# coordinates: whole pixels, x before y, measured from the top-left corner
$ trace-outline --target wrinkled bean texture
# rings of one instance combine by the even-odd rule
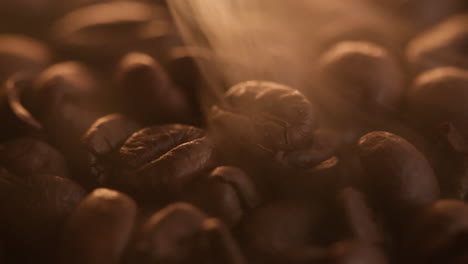
[[[306,146],[312,142],[312,135],[317,126],[318,121],[311,103],[298,91],[286,86],[275,83],[264,81],[249,81],[237,85],[228,90],[224,97],[224,103],[218,107],[214,107],[212,111],[212,126],[216,137],[230,138],[236,140],[235,145],[244,142],[243,145],[252,146],[257,146],[271,152],[282,150],[289,150]]]
[[[119,150],[118,159],[118,169],[109,181],[109,183],[119,189],[138,195],[149,197],[164,199],[165,196],[177,196],[185,184],[189,183],[199,173],[213,166],[213,148],[208,139],[204,137],[205,131],[201,129],[184,125],[164,125],[145,128],[133,134],[124,144]]]

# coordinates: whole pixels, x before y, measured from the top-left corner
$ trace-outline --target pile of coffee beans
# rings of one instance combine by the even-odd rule
[[[209,80],[196,65],[202,63],[210,69],[209,74],[220,76],[220,59],[210,50],[184,44],[165,1],[69,0],[0,0],[0,263],[99,264],[349,264],[427,263],[432,264],[468,264],[468,77],[468,6],[463,0],[365,1],[412,28],[404,32],[378,32],[396,42],[380,43],[368,34],[352,34],[350,30],[327,41],[315,63],[312,86],[293,87],[268,80],[244,80],[232,86],[222,87],[224,95],[220,98],[207,88]]]

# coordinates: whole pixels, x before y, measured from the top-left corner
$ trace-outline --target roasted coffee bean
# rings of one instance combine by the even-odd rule
[[[119,263],[133,230],[137,211],[137,207],[134,201],[129,197],[119,192],[107,189],[96,189],[82,201],[72,214],[65,225],[59,252],[60,257],[58,263]]]
[[[287,199],[311,199],[333,197],[336,193],[336,191],[342,188],[344,183],[350,179],[351,169],[341,158],[337,156],[342,144],[341,140],[335,133],[321,128],[314,131],[312,137],[314,142],[305,148],[299,148],[295,150],[285,151],[277,151],[273,158],[267,156],[257,160],[255,165],[258,169],[253,168],[248,164],[252,162],[248,158],[242,163],[236,165],[247,169],[258,185],[262,188],[262,192],[268,192],[272,191],[274,196],[283,197]]]
[[[190,182],[201,173],[214,167],[213,146],[205,136],[204,130],[186,125],[172,124],[159,126],[147,127],[133,134],[120,149],[115,173],[108,183],[116,188],[130,193],[141,200],[159,200],[179,195],[185,185]]]
[[[468,204],[454,200],[437,200],[441,198],[468,200],[468,127],[464,87],[468,82],[468,64],[464,46],[468,5],[464,0],[361,0],[343,7],[338,2],[297,4],[288,13],[282,0],[275,0],[260,10],[252,2],[241,8],[249,18],[257,18],[256,11],[261,11],[260,24],[241,31],[243,20],[228,34],[246,33],[248,47],[239,46],[238,54],[219,49],[222,44],[198,17],[188,15],[190,10],[164,0],[0,0],[0,32],[28,35],[0,35],[0,153],[0,263],[231,264],[307,264],[468,263]],[[277,39],[269,38],[270,28],[284,34],[270,18],[286,18],[298,27]],[[319,22],[309,37],[298,42],[295,33],[310,28],[307,22]],[[245,49],[262,51],[246,61],[240,56]],[[264,37],[282,42],[256,45]],[[290,50],[278,48],[278,44],[290,43]],[[415,82],[407,91],[407,80]],[[83,188],[91,191],[87,198]],[[177,18],[177,29],[171,18]]]
[[[100,84],[94,73],[81,63],[76,61],[67,61],[52,65],[43,71],[37,78],[34,86],[30,93],[30,103],[36,111],[38,116],[42,119],[47,119],[49,115],[61,105],[67,103],[74,104],[89,110],[95,110],[97,105],[101,103],[98,99],[100,96]]]
[[[386,49],[372,43],[353,41],[344,41],[333,46],[326,52],[322,56],[320,60],[320,70],[325,80],[326,90],[324,93],[328,93],[333,103],[334,110],[343,111],[349,111],[349,108],[355,107],[371,109],[386,109],[393,110],[397,108],[400,104],[404,86],[403,79],[403,73],[396,60]],[[343,107],[343,109],[336,109],[337,105]]]
[[[207,49],[183,46],[172,48],[169,52],[166,65],[169,75],[176,85],[183,90],[195,110],[197,115],[204,113],[208,113],[211,107],[218,102],[218,96],[216,87],[229,87],[222,75],[221,69],[226,69],[228,66],[228,62],[220,58]]]
[[[141,129],[141,125],[137,122],[119,114],[111,114],[98,119],[94,123],[88,130],[82,138],[81,141],[88,152],[87,158],[90,171],[89,172],[89,179],[82,179],[89,184],[86,185],[96,186],[104,183],[111,173],[115,162],[117,153],[125,141],[135,132]]]
[[[308,251],[310,246],[326,245],[336,240],[341,232],[339,225],[335,225],[337,219],[328,217],[330,211],[316,204],[307,204],[290,201],[280,201],[267,204],[254,211],[243,220],[241,231],[242,237],[241,241],[245,248],[251,261],[263,263],[289,263],[291,257],[296,258]]]
[[[396,135],[386,132],[375,131],[363,136],[359,141],[358,145],[360,158],[365,172],[364,179],[365,192],[374,204],[381,210],[385,217],[387,223],[400,232],[402,232],[404,228],[415,215],[438,199],[440,194],[438,182],[433,170],[423,154],[416,149],[413,145],[404,139]]]
[[[395,15],[391,18],[388,13],[383,12],[379,12],[377,16],[365,16],[355,17],[343,16],[339,18],[337,16],[335,23],[330,23],[321,27],[322,35],[322,39],[319,39],[319,50],[317,50],[317,56],[325,52],[331,47],[338,43],[350,41],[355,42],[366,42],[373,43],[384,48],[399,57],[403,53],[402,48],[406,42],[409,34],[413,33],[412,28],[403,28],[401,19],[395,19]],[[385,30],[398,30],[398,34],[385,34]],[[369,4],[367,8],[372,8]]]
[[[209,250],[212,255],[210,258],[213,264],[216,263],[239,264],[247,263],[245,258],[238,245],[236,241],[232,236],[228,229],[222,222],[215,218],[210,218],[205,220],[203,224],[204,232],[208,242]]]
[[[192,110],[187,97],[178,87],[174,86],[169,77],[161,65],[151,57],[142,53],[128,53],[122,60],[118,68],[118,77],[120,84],[122,104],[125,112],[136,118],[149,123],[174,122],[193,122]]]
[[[464,6],[463,0],[449,0],[442,2],[435,0],[404,0],[400,1],[384,0],[366,0],[371,3],[375,4],[377,8],[381,8],[386,11],[391,13],[392,15],[396,15],[403,20],[406,24],[410,24],[411,26],[410,32],[417,32],[435,24],[445,19],[449,16],[460,12]]]
[[[384,239],[382,232],[376,222],[375,217],[371,208],[364,196],[364,194],[351,187],[348,187],[342,191],[338,197],[338,207],[342,212],[343,221],[347,228],[349,233],[349,239],[357,240],[362,242],[379,246],[383,245]]]
[[[42,72],[38,77],[33,88],[29,94],[29,104],[35,115],[42,121],[48,132],[51,138],[55,141],[66,144],[70,139],[78,140],[86,130],[99,115],[99,108],[97,99],[99,96],[99,84],[92,73],[83,65],[77,62],[70,61],[53,65]]]
[[[463,155],[468,153],[468,143],[465,138],[465,137],[461,132],[453,123],[449,122],[444,122],[439,124],[436,128],[437,133],[448,146],[453,152],[458,153]]]
[[[468,22],[468,16],[464,14],[453,16],[443,22],[422,33],[412,40],[408,45],[406,54],[408,62],[409,62],[415,72],[421,72],[440,67],[446,67],[450,66],[468,69],[468,54],[465,47],[468,42],[468,31],[465,26]]]
[[[80,138],[97,118],[101,116],[102,111],[99,99],[99,84],[96,80],[94,75],[83,65],[77,62],[70,61],[61,63],[55,64],[44,70],[37,78],[32,89],[27,94],[27,104],[32,113],[40,120],[44,127],[46,132],[48,141],[62,152],[75,170],[83,166],[83,154],[81,149]]]
[[[8,243],[6,245],[8,254],[13,254],[12,258],[18,263],[22,260],[28,263],[37,262],[47,262],[55,251],[62,226],[69,215],[74,209],[85,195],[84,190],[77,184],[67,179],[61,177],[45,175],[30,176],[24,178],[10,174],[3,169],[0,173],[0,210],[2,215],[0,229],[1,234]]]
[[[113,1],[108,3],[100,3],[73,10],[57,21],[53,28],[53,39],[64,52],[100,64],[112,63],[112,59],[116,59],[128,52],[137,50],[151,52],[153,56],[162,53],[174,44],[177,40],[173,26],[169,20],[168,12],[163,7],[136,1]]]
[[[274,83],[261,81],[248,81],[237,85],[231,88],[225,95],[224,100],[224,104],[213,109],[213,128],[225,132],[230,129],[233,129],[230,134],[238,134],[236,139],[246,139],[245,143],[251,143],[256,144],[268,150],[288,150],[297,148],[306,145],[312,141],[311,136],[317,126],[317,122],[313,107],[310,103],[300,92],[289,87]]]
[[[180,46],[172,48],[169,53],[169,58],[167,64],[167,70],[169,75],[174,82],[187,93],[189,98],[198,98],[199,94],[198,95],[203,76],[201,70],[197,64],[203,61],[205,62],[212,60],[213,55],[209,50],[193,48],[193,47]]]
[[[65,160],[61,153],[43,141],[32,138],[23,137],[13,139],[0,143],[0,166],[19,176],[28,176],[36,174],[47,174],[65,177],[69,176],[68,168]]]
[[[317,165],[331,158],[337,151],[341,143],[337,135],[331,131],[324,129],[318,129],[313,133],[314,143],[310,148],[306,149],[295,150],[283,152],[278,152],[276,158],[278,161],[286,167],[301,168],[309,168],[312,166]]]
[[[468,71],[461,69],[450,67],[444,67],[431,70],[421,74],[415,81],[413,85],[407,94],[407,106],[414,122],[418,123],[433,148],[433,163],[439,177],[442,191],[444,197],[453,198],[464,199],[468,191],[468,167],[465,161],[468,150],[468,129],[465,107],[468,97]]]
[[[131,250],[130,259],[133,264],[135,262],[144,264],[149,263],[159,263],[163,264],[170,263],[200,263],[205,253],[206,244],[203,242],[204,222],[208,217],[198,209],[186,203],[176,203],[170,205],[156,213],[144,224],[140,235],[136,240]]]
[[[4,34],[0,34],[0,83],[2,83],[13,74],[20,72],[33,73],[39,71],[50,63],[52,59],[51,53],[48,47],[40,41],[23,35]]]
[[[313,106],[300,92],[284,85],[265,81],[248,81],[234,86],[225,94],[223,103],[212,108],[210,119],[211,134],[219,146],[235,153],[240,150],[255,153],[265,154],[274,156],[277,152],[303,149],[307,149],[313,144],[313,134],[318,125],[317,115]]]
[[[436,167],[436,171],[439,176],[439,181],[441,186],[441,190],[444,198],[451,198],[464,200],[468,199],[468,142],[458,129],[451,123],[444,123],[439,126],[439,133],[435,133],[432,142],[435,142],[435,151],[437,156]]]
[[[335,156],[333,156],[310,169],[297,172],[293,175],[287,178],[279,179],[277,184],[281,194],[283,196],[290,199],[309,200],[329,201],[336,196],[339,191],[351,181],[351,175],[342,160]]]
[[[238,193],[241,199],[242,206],[248,209],[252,209],[258,206],[261,200],[255,186],[248,175],[245,172],[238,168],[233,167],[223,166],[224,167],[219,167],[212,171],[210,178],[215,180],[219,180],[227,184],[230,184]]]
[[[357,263],[364,264],[386,264],[390,263],[383,250],[382,249],[371,244],[368,244],[357,241],[347,240],[349,241],[341,241],[336,243],[330,248],[329,253],[327,264],[353,264]]]
[[[2,127],[6,127],[9,129],[3,129],[0,133],[0,139],[3,140],[24,135],[42,136],[44,132],[43,129],[43,125],[30,111],[24,101],[26,92],[32,88],[32,77],[20,74],[11,77],[6,81],[4,87],[0,92],[0,120],[2,120]]]
[[[219,167],[212,171],[209,176],[199,179],[189,186],[182,196],[187,201],[197,206],[202,209],[210,215],[222,219],[228,226],[234,226],[244,216],[259,205],[260,201],[260,197],[254,184],[249,176],[239,168],[231,167]]]
[[[464,202],[456,200],[439,200],[426,210],[414,225],[413,232],[408,234],[408,242],[406,246],[405,258],[409,260],[408,263],[464,263],[468,256],[465,249],[468,245],[467,230],[468,232],[468,207]]]
[[[335,200],[336,196],[341,190],[347,186],[354,185],[359,186],[362,170],[355,146],[343,143],[343,137],[335,132],[319,129],[314,136],[314,144],[309,152],[305,152],[297,151],[297,154],[290,153],[289,155],[301,155],[296,160],[298,161],[302,159],[307,160],[309,166],[304,162],[300,167],[298,163],[295,167],[289,167],[277,176],[274,181],[275,188],[280,192],[277,194],[287,199],[312,200],[318,201],[325,203]]]
[[[450,122],[468,139],[468,128],[466,124],[466,117],[467,112],[465,106],[468,101],[468,70],[466,70],[450,67],[444,67],[425,72],[415,79],[414,84],[408,92],[407,99],[407,106],[413,115],[415,120],[429,125],[434,128],[443,123]]]

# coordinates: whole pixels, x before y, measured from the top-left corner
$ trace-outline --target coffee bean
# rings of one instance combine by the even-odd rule
[[[129,197],[116,191],[102,188],[95,190],[85,198],[82,201],[69,218],[65,226],[60,246],[59,263],[119,263],[122,256],[133,231],[137,210],[135,202]]]
[[[354,41],[344,41],[333,46],[321,56],[320,63],[321,73],[324,78],[327,91],[323,92],[329,94],[329,99],[333,101],[333,107],[338,111],[349,111],[349,108],[357,107],[362,108],[395,110],[400,104],[404,86],[403,73],[396,59],[384,48],[373,43]],[[337,105],[344,108],[342,109],[336,109]]]
[[[104,155],[119,149],[128,138],[135,132],[141,129],[141,125],[137,122],[126,117],[120,114],[111,114],[100,118],[95,121],[82,138],[82,142],[88,146],[96,155]]]
[[[0,91],[0,120],[2,120],[2,126],[9,128],[0,131],[0,139],[4,140],[7,139],[24,135],[41,137],[44,133],[44,126],[31,112],[25,101],[25,96],[32,86],[32,77],[21,74],[17,74],[9,78],[6,82],[2,91]]]
[[[375,4],[377,8],[381,8],[390,13],[397,16],[408,24],[411,24],[410,32],[417,32],[435,24],[453,14],[459,13],[464,7],[463,1],[457,0],[449,0],[442,2],[435,0],[405,0],[396,2],[391,0],[369,0],[369,2]]]
[[[32,138],[23,137],[13,139],[0,143],[0,164],[11,172],[19,176],[25,177],[36,174],[49,174],[64,177],[69,177],[69,172],[66,162],[62,154],[45,142]]]
[[[255,186],[250,177],[239,168],[231,167],[219,167],[212,171],[210,175],[199,179],[189,186],[182,196],[187,201],[199,207],[212,216],[219,218],[224,221],[227,225],[232,226],[236,225],[241,218],[258,206],[260,202],[260,198]]]
[[[118,77],[121,87],[121,94],[122,104],[125,112],[138,119],[151,124],[165,122],[193,122],[192,110],[187,97],[178,87],[174,86],[167,74],[159,63],[149,56],[142,53],[128,53],[122,60],[119,66],[118,73]]]
[[[331,158],[337,151],[341,143],[337,135],[331,131],[324,129],[319,129],[314,132],[313,136],[314,140],[314,144],[310,148],[304,149],[281,152],[278,152],[276,159],[286,167],[301,168],[309,168],[312,166],[317,165],[326,160]]]
[[[386,132],[376,131],[363,136],[359,141],[359,154],[365,173],[364,178],[365,192],[371,200],[385,215],[386,221],[400,232],[402,231],[401,225],[406,226],[410,219],[415,215],[438,199],[440,194],[438,182],[433,170],[423,154],[407,141],[399,136]]]
[[[426,209],[417,222],[415,222],[412,233],[408,234],[408,240],[405,248],[407,249],[405,257],[411,261],[422,263],[463,263],[458,261],[468,258],[465,249],[468,241],[466,236],[468,228],[468,207],[464,202],[456,200],[439,200],[430,207]]]
[[[407,59],[414,72],[418,73],[440,67],[457,67],[467,69],[468,67],[467,58],[468,54],[465,47],[468,40],[468,31],[465,26],[468,21],[468,16],[463,14],[452,16],[439,24],[418,35],[408,45],[406,53]]]
[[[330,248],[329,255],[329,262],[325,263],[336,264],[352,264],[356,263],[369,264],[385,264],[390,263],[383,250],[371,244],[361,243],[363,242],[348,240],[350,241],[341,241],[336,243]]]
[[[228,86],[222,75],[221,70],[231,66],[227,61],[220,58],[208,49],[204,49],[196,47],[182,46],[172,48],[169,52],[166,65],[169,75],[176,85],[183,90],[198,115],[209,112],[210,108],[218,102],[219,96],[216,87],[224,87]]]
[[[349,187],[342,191],[338,197],[338,207],[342,210],[344,223],[349,230],[350,239],[358,240],[362,242],[379,246],[383,245],[384,239],[382,232],[376,222],[374,214],[363,193],[353,188]]]
[[[452,198],[464,200],[468,199],[468,161],[467,157],[468,151],[468,143],[465,138],[457,128],[451,123],[444,123],[439,126],[439,133],[435,133],[434,138],[432,142],[435,142],[437,155],[436,167],[443,196],[446,198]]]
[[[143,223],[141,230],[139,230],[127,255],[124,263],[132,263],[136,261],[140,263],[205,263],[209,264],[222,263],[245,263],[245,259],[236,241],[228,228],[219,219],[213,218],[209,218],[198,209],[190,204],[182,203],[174,203],[162,209],[153,215]]]
[[[331,212],[317,205],[291,201],[277,201],[263,206],[253,212],[243,221],[241,231],[242,236],[241,240],[251,261],[265,263],[289,263],[291,257],[295,258],[301,255],[306,253],[310,246],[328,245],[331,241],[335,241],[341,232],[339,225],[334,225],[337,219],[330,219],[327,215]]]
[[[48,65],[52,60],[52,53],[46,45],[40,41],[23,35],[7,34],[0,34],[0,83],[2,83],[13,74],[21,72],[28,73],[35,73]]]
[[[197,63],[202,63],[207,64],[214,60],[214,56],[209,50],[183,46],[172,48],[169,53],[169,58],[167,64],[167,71],[172,80],[189,95],[189,98],[196,98],[199,96],[198,91],[201,87],[198,86],[202,84],[203,75],[202,71]]]
[[[85,165],[83,150],[81,149],[80,138],[95,120],[102,115],[103,110],[100,103],[100,86],[93,73],[86,68],[85,66],[78,62],[69,61],[61,63],[55,64],[44,70],[37,78],[32,88],[27,94],[28,96],[27,101],[32,113],[39,119],[44,126],[48,141],[62,152],[70,163],[74,170],[78,170]]]
[[[46,261],[52,257],[55,252],[62,227],[67,218],[85,195],[84,190],[78,185],[70,180],[61,177],[46,175],[29,176],[24,178],[14,175],[2,170],[0,173],[0,209],[2,213],[1,226],[1,234],[8,242],[6,246],[8,254],[13,254],[12,258],[19,262],[20,260],[29,261],[35,260],[41,262]]]
[[[43,71],[36,79],[34,87],[30,93],[31,100],[31,104],[36,110],[37,114],[41,119],[46,120],[48,116],[55,110],[59,110],[61,105],[68,103],[77,105],[87,110],[96,110],[97,106],[101,102],[97,100],[101,97],[100,85],[97,76],[82,63],[75,61],[67,61],[52,65]]]
[[[145,128],[133,134],[120,149],[118,156],[118,162],[115,174],[109,180],[109,184],[116,187],[144,200],[158,200],[179,195],[185,185],[191,181],[201,173],[213,167],[214,158],[212,145],[204,135],[204,130],[186,125],[171,124],[171,125],[154,126]]]
[[[412,28],[401,29],[402,22],[398,19],[391,20],[385,12],[379,13],[379,18],[370,16],[355,17],[355,18],[344,16],[340,18],[334,23],[327,24],[322,28],[323,36],[319,43],[319,50],[317,50],[317,56],[325,52],[338,43],[351,41],[352,42],[364,42],[373,43],[390,51],[396,55],[400,55],[402,52],[402,47],[406,42],[407,35],[412,33]],[[385,34],[384,30],[399,30],[397,34]],[[369,4],[366,8],[371,8]],[[315,91],[309,91],[313,93]]]
[[[247,263],[247,262],[237,243],[230,233],[228,229],[222,222],[215,218],[210,218],[204,221],[203,225],[205,236],[207,237],[209,248],[211,254],[210,258],[213,263],[242,264]]]
[[[132,248],[131,261],[145,264],[146,263],[203,263],[204,249],[207,246],[203,244],[204,222],[208,217],[198,209],[186,203],[176,203],[170,205],[151,216],[143,226],[140,234]]]
[[[352,181],[352,178],[348,168],[341,159],[336,156],[335,155],[310,169],[303,170],[298,172],[292,172],[296,175],[281,179],[278,179],[278,187],[283,196],[290,199],[327,201],[334,199],[338,192],[345,186]]]
[[[168,11],[159,6],[135,1],[115,1],[107,3],[100,3],[76,9],[67,14],[56,22],[52,30],[53,40],[64,52],[98,64],[114,63],[112,61],[128,52],[137,50],[150,52],[154,55],[165,51],[177,40],[173,26],[169,19]]]
[[[262,52],[248,61],[239,57],[245,47],[240,44],[238,54],[219,49],[221,43],[195,14],[195,5],[155,0],[122,1],[114,0],[0,0],[0,32],[13,32],[0,35],[0,229],[0,263],[220,264],[257,264],[408,263],[449,264],[468,263],[467,245],[468,201],[468,127],[464,87],[468,80],[468,65],[464,47],[468,5],[462,0],[362,0],[344,7],[337,3],[296,4],[291,10],[280,0],[263,9],[251,3],[240,8],[252,19],[258,10],[263,14],[246,33],[259,35],[243,43]],[[284,37],[270,18],[290,17],[293,24],[313,29],[297,43],[297,26]],[[268,28],[278,31],[278,40],[292,43],[291,49],[278,49],[268,41],[257,45]],[[241,18],[230,35],[247,24]],[[319,22],[316,26],[301,22]]]
[[[463,136],[468,137],[468,130],[465,124],[466,111],[464,107],[468,99],[468,71],[461,69],[450,67],[444,67],[425,72],[416,78],[411,88],[408,92],[407,99],[407,106],[413,115],[415,120],[427,125],[433,128],[442,123],[451,122],[461,132]]]
[[[78,62],[69,61],[52,65],[41,73],[37,78],[34,85],[29,94],[30,105],[34,113],[44,124],[50,134],[56,134],[57,138],[75,134],[81,136],[90,125],[99,115],[99,101],[95,100],[99,97],[99,84],[94,75],[85,66]],[[59,135],[63,132],[65,135]],[[59,131],[62,129],[66,131]]]
[[[405,77],[402,66],[398,60],[395,53],[388,50],[381,45],[363,41],[342,41],[332,46],[322,54],[318,64],[319,85],[312,93],[323,113],[323,117],[332,129],[337,131],[343,143],[352,144],[363,134],[376,130],[383,130],[413,137],[415,133],[409,129],[403,114],[399,112],[403,106],[403,99],[405,84]]]
[[[214,180],[218,180],[230,185],[235,189],[239,196],[241,200],[242,206],[246,209],[253,209],[260,204],[261,200],[255,186],[250,177],[245,172],[238,168],[225,166],[221,166],[223,167],[218,167],[212,171],[209,177]]]
[[[96,186],[104,183],[108,177],[112,174],[112,168],[116,160],[117,153],[126,140],[135,132],[141,129],[141,125],[137,122],[119,114],[112,114],[100,118],[94,122],[85,134],[80,140],[88,152],[87,158],[89,169],[89,177],[86,179],[81,179],[87,183],[87,185]]]
[[[318,125],[317,117],[313,106],[300,92],[289,87],[275,83],[263,81],[248,81],[234,86],[225,94],[223,103],[212,108],[210,119],[210,125],[213,136],[220,146],[228,145],[235,150],[240,149],[274,155],[279,151],[287,151],[308,148],[313,142],[313,133]]]
[[[452,67],[444,67],[431,70],[423,73],[415,79],[414,83],[407,95],[407,106],[414,122],[418,124],[429,142],[431,143],[434,152],[432,155],[434,166],[439,176],[443,197],[452,198],[464,199],[467,193],[468,186],[467,167],[465,163],[465,158],[468,151],[468,127],[466,124],[466,116],[464,106],[464,100],[468,99],[468,94],[465,87],[468,82],[468,71]]]

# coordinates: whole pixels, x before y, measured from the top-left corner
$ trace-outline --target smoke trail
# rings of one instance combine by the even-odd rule
[[[229,63],[218,69],[227,84],[231,84],[251,79],[263,79],[285,83],[302,90],[310,86],[317,58],[327,44],[342,37],[353,39],[367,38],[393,49],[399,45],[398,40],[388,38],[388,35],[396,35],[402,28],[395,20],[362,0],[356,1],[328,0],[223,0],[171,0],[169,5],[175,21],[184,39],[188,45],[210,50],[216,56]],[[213,75],[206,69],[202,69],[208,79],[214,79]],[[214,87],[218,95],[229,87]],[[213,81],[216,86],[223,82]]]

